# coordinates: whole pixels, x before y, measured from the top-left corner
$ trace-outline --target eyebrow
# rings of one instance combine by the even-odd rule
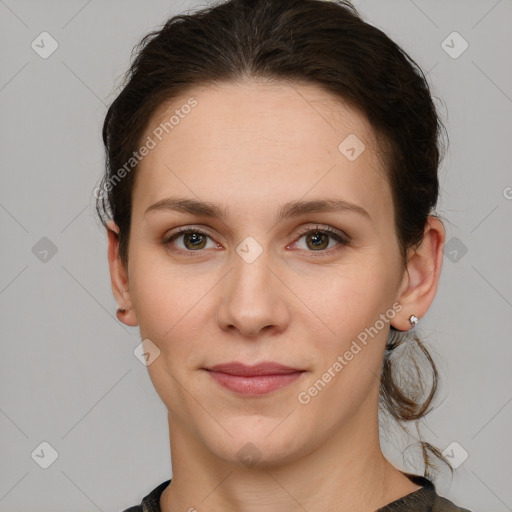
[[[334,198],[332,199],[322,199],[305,201],[301,200],[291,201],[280,207],[276,214],[275,223],[284,219],[309,213],[330,212],[354,212],[371,219],[369,213],[362,207],[358,205],[341,199]],[[147,208],[144,215],[152,211],[176,211],[201,216],[217,218],[223,221],[227,219],[228,215],[227,208],[205,201],[182,197],[170,197],[161,200]]]

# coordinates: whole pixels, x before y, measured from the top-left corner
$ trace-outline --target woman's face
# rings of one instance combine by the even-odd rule
[[[389,328],[397,320],[404,275],[395,231],[392,198],[371,128],[364,118],[325,91],[310,85],[249,82],[197,88],[154,116],[142,141],[150,136],[156,144],[139,164],[133,198],[128,268],[130,316],[158,355],[148,367],[150,376],[173,421],[201,446],[223,460],[244,462],[246,454],[262,463],[289,460],[304,454],[336,435],[354,436],[362,425],[376,427],[380,369]],[[270,361],[302,371],[288,376],[260,377],[232,377],[207,370],[213,366],[235,362],[252,365]],[[208,208],[171,208],[176,200],[187,200],[189,206],[208,203]],[[157,129],[175,113],[173,129]],[[224,213],[223,218],[209,215],[211,206]],[[317,201],[333,201],[334,208],[322,207]],[[181,228],[197,233],[179,234]],[[220,381],[234,385],[227,389]]]

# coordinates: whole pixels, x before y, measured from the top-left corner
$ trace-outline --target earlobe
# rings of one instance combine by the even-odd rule
[[[119,250],[119,229],[115,222],[112,220],[107,222],[108,252],[108,258],[110,273],[112,290],[116,301],[119,305],[116,314],[119,321],[129,326],[137,326],[138,323],[131,299],[127,269],[121,260]]]
[[[411,315],[419,319],[424,317],[434,299],[438,286],[442,266],[445,231],[443,224],[437,217],[429,216],[427,222],[423,240],[419,246],[410,252],[399,295],[397,299],[403,307],[402,311],[392,322],[393,327],[401,331],[406,331],[415,325],[414,319],[410,319]]]

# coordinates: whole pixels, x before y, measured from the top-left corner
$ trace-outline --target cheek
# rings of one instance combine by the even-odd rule
[[[206,309],[211,308],[209,289],[213,287],[218,279],[212,272],[199,273],[192,270],[191,265],[186,268],[167,262],[160,257],[152,258],[150,254],[141,254],[138,258],[134,255],[132,275],[130,277],[130,288],[142,338],[150,338],[164,353],[171,353],[192,351],[193,346],[200,338],[200,330],[205,328],[205,319],[211,318]]]
[[[342,411],[347,414],[357,409],[370,393],[375,392],[382,363],[384,346],[389,332],[390,321],[396,313],[392,306],[392,284],[388,276],[374,265],[359,267],[345,268],[330,279],[318,281],[322,293],[309,293],[307,304],[316,315],[308,319],[299,319],[310,334],[308,338],[316,340],[314,349],[318,356],[318,363],[308,385],[313,386],[312,393],[318,393],[318,398],[312,399],[312,410],[318,407],[318,413],[334,418]],[[331,409],[326,403],[339,404],[338,408]],[[304,287],[300,293],[306,293],[307,287]],[[301,390],[309,394],[306,388]],[[317,334],[313,335],[316,326]]]
[[[205,278],[184,275],[177,266],[163,265],[143,255],[140,259],[133,258],[133,279],[130,286],[134,297],[134,303],[142,339],[150,339],[160,351],[159,355],[147,368],[149,375],[154,387],[161,399],[168,407],[170,411],[189,411],[188,393],[196,394],[196,382],[187,378],[191,371],[197,367],[201,341],[205,337],[200,332],[205,330],[204,319],[207,315],[205,308],[211,307],[204,294],[213,284],[207,285]],[[211,331],[211,326],[206,329]]]
[[[322,293],[309,294],[306,304],[317,314],[311,319],[299,319],[309,334],[308,339],[315,340],[315,345],[310,347],[319,356],[314,373],[300,390],[309,401],[308,405],[300,405],[312,414],[323,416],[327,423],[336,423],[341,415],[348,417],[355,413],[369,396],[378,392],[378,382],[383,355],[383,351],[389,328],[389,320],[382,320],[382,315],[390,319],[394,317],[394,311],[389,301],[391,296],[387,291],[389,284],[386,280],[377,281],[378,273],[372,271],[368,268],[366,272],[353,271],[329,280],[321,281]],[[315,327],[318,334],[314,335]]]
[[[316,276],[312,275],[295,277],[293,288],[294,292],[304,303],[307,307],[298,304],[303,311],[322,327],[328,339],[334,336],[345,343],[356,337],[360,332],[374,324],[376,320],[390,308],[393,297],[394,284],[390,278],[392,272],[390,268],[388,273],[379,268],[374,262],[361,263],[356,262],[333,270],[323,269]]]
[[[185,300],[186,289],[182,290],[173,273],[172,267],[166,268],[143,254],[139,255],[134,251],[130,276],[130,293],[136,313],[142,337],[149,338],[158,345],[161,339],[176,323]]]

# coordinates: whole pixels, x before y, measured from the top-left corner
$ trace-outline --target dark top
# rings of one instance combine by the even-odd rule
[[[412,492],[380,508],[376,512],[471,512],[470,510],[456,506],[454,503],[438,495],[432,482],[426,478],[418,475],[406,474],[409,479],[416,484],[422,486],[422,488]],[[164,490],[172,480],[167,480],[159,485],[143,498],[141,504],[128,508],[122,512],[161,512],[159,501],[160,497]]]

